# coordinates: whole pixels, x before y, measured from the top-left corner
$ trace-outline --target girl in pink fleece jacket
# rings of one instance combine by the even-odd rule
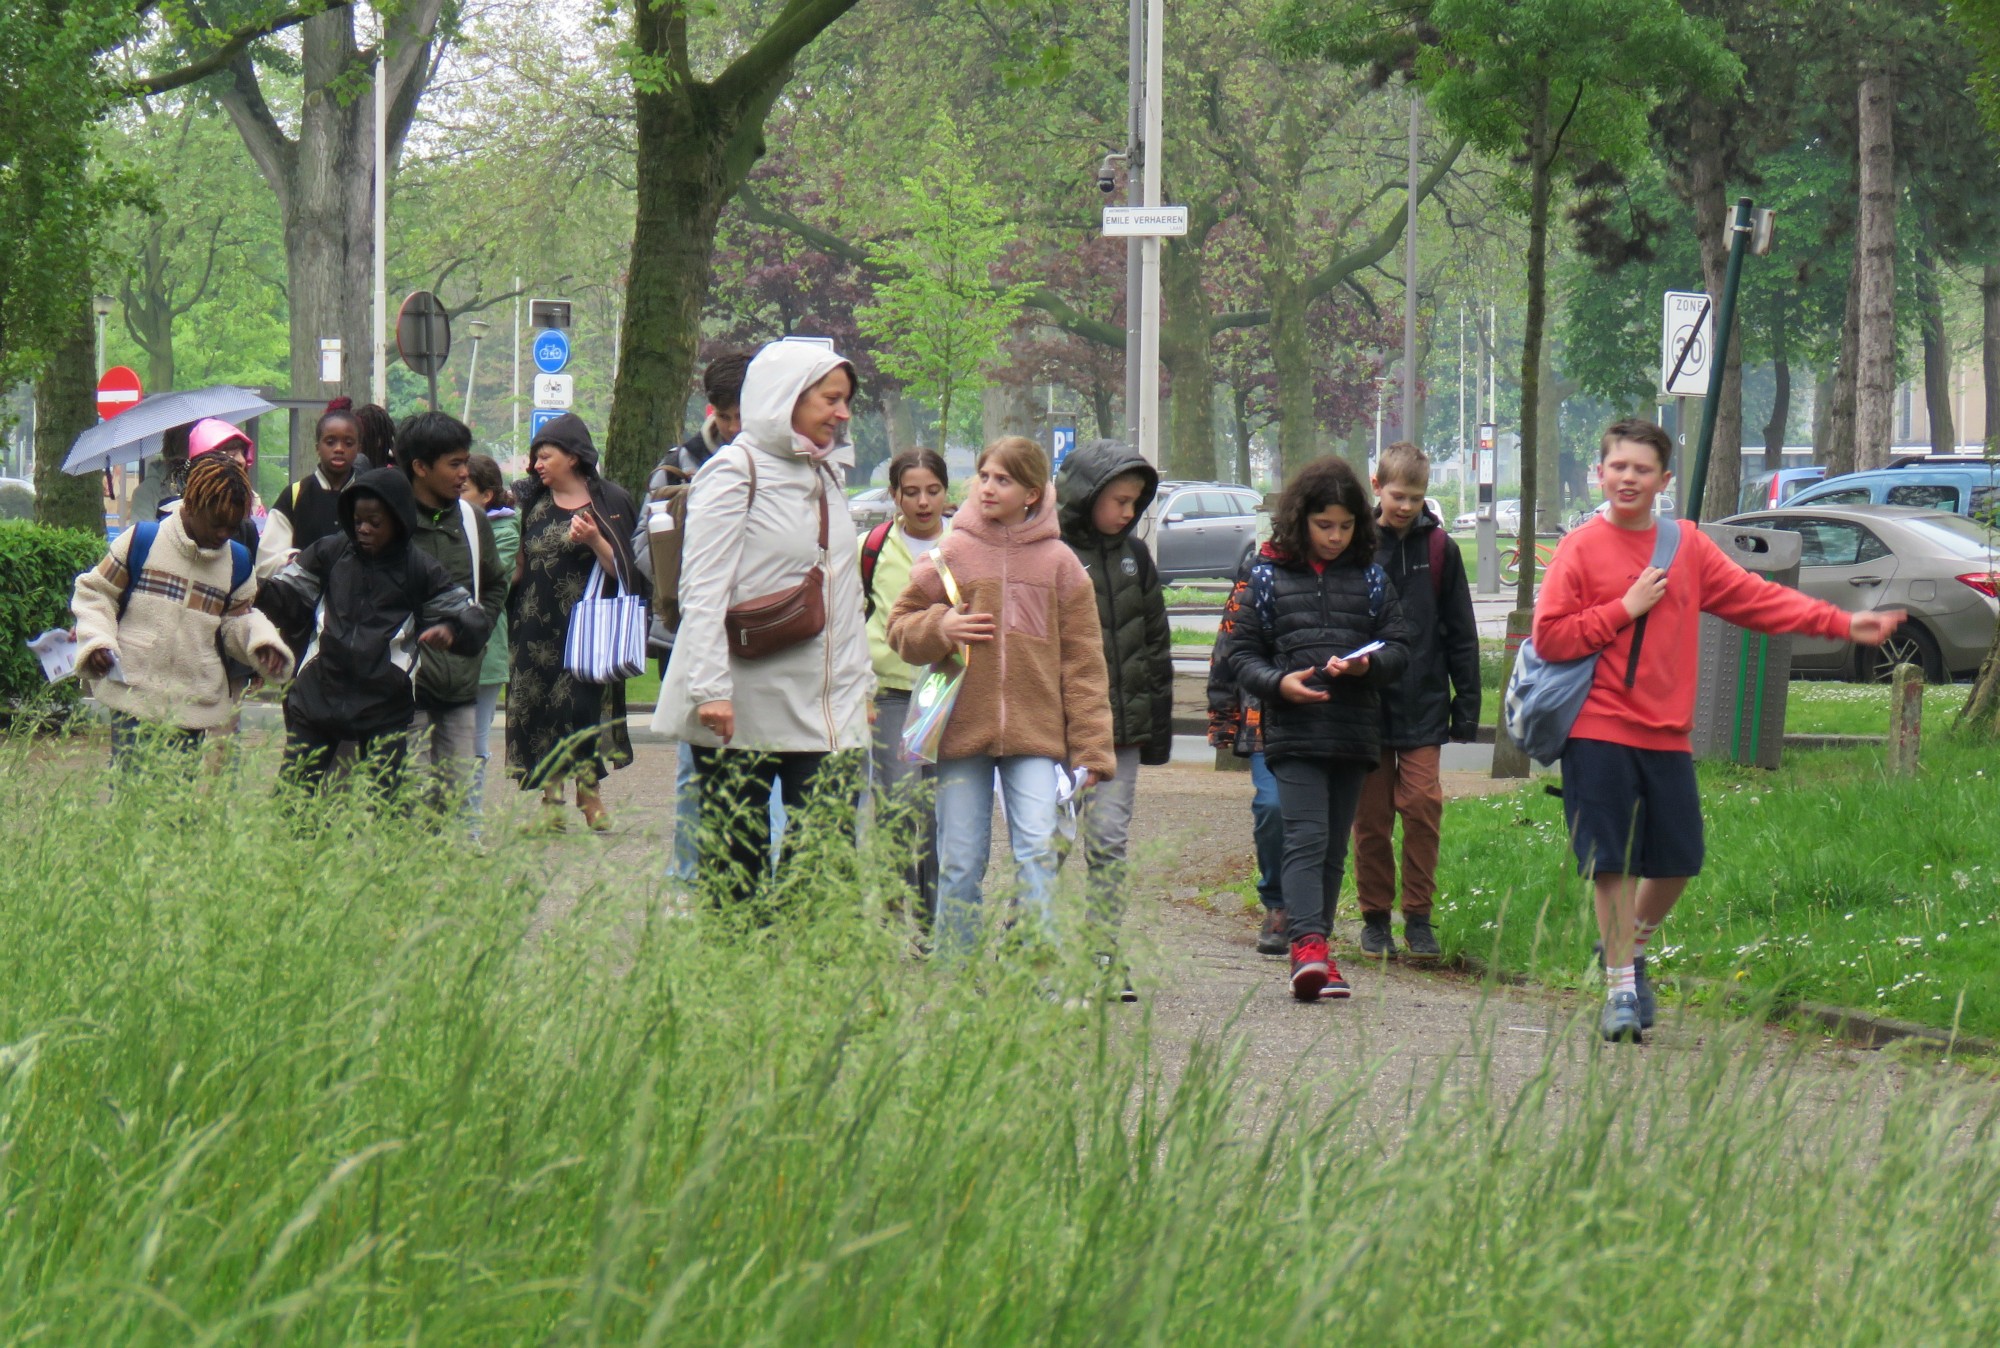
[[[976,484],[949,537],[918,563],[889,620],[888,642],[909,664],[930,665],[962,651],[968,669],[943,740],[936,800],[940,875],[937,938],[940,951],[963,955],[978,943],[982,884],[988,858],[995,769],[1000,777],[1019,881],[1034,935],[1052,938],[1058,770],[1075,768],[1084,788],[1115,773],[1107,677],[1094,591],[1087,573],[1060,538],[1046,457],[1038,445],[1022,437],[1005,437],[988,446],[979,460]],[[940,560],[955,582],[961,602],[953,606],[939,571]]]

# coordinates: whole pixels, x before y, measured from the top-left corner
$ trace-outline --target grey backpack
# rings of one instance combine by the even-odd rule
[[[1537,763],[1552,764],[1558,761],[1594,682],[1600,651],[1573,661],[1555,662],[1540,657],[1529,638],[1520,645],[1503,698],[1502,723],[1508,737]],[[1661,520],[1650,565],[1666,571],[1672,565],[1682,532],[1677,520]],[[1625,675],[1626,687],[1633,686],[1647,619],[1642,615],[1635,624],[1630,658]]]

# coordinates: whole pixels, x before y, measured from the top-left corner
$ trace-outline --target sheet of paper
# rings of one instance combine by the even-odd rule
[[[53,683],[73,675],[77,665],[77,643],[66,629],[49,629],[24,643],[36,657],[48,682]]]

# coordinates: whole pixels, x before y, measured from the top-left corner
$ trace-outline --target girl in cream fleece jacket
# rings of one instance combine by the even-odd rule
[[[115,727],[128,736],[136,722],[153,723],[194,737],[230,724],[236,711],[222,657],[223,653],[277,678],[290,668],[291,654],[268,619],[250,607],[257,588],[254,577],[233,591],[232,535],[250,507],[250,488],[242,467],[212,455],[191,467],[181,509],[159,522],[143,567],[136,577],[127,569],[136,529],[123,532],[96,566],[76,578],[72,601],[80,669],[88,690],[113,712]]]
[[[962,954],[978,942],[982,883],[989,854],[993,780],[998,767],[1018,875],[1035,934],[1052,938],[1058,768],[1075,768],[1085,787],[1112,777],[1115,766],[1103,644],[1092,581],[1060,537],[1046,457],[1034,442],[1011,436],[988,445],[979,462],[977,483],[950,536],[918,563],[889,620],[888,643],[911,665],[929,665],[963,651],[968,670],[943,738],[936,803],[940,862],[938,944],[943,951]],[[953,608],[938,570],[939,558],[955,580],[962,603]]]

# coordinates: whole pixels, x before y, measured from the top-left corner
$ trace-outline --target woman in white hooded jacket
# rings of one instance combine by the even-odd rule
[[[763,347],[749,367],[742,390],[742,430],[697,473],[688,502],[680,588],[682,618],[653,725],[691,744],[701,799],[700,882],[712,901],[753,896],[769,855],[768,792],[776,775],[793,822],[787,830],[788,843],[821,816],[820,827],[847,827],[869,738],[868,713],[873,677],[865,630],[856,536],[841,481],[854,456],[846,430],[857,382],[853,366],[825,345],[780,340]],[[815,565],[821,569],[826,624],[820,633],[763,659],[733,655],[724,620],[731,607],[782,593],[800,584]],[[823,495],[828,508],[827,549],[819,549],[819,503]]]

